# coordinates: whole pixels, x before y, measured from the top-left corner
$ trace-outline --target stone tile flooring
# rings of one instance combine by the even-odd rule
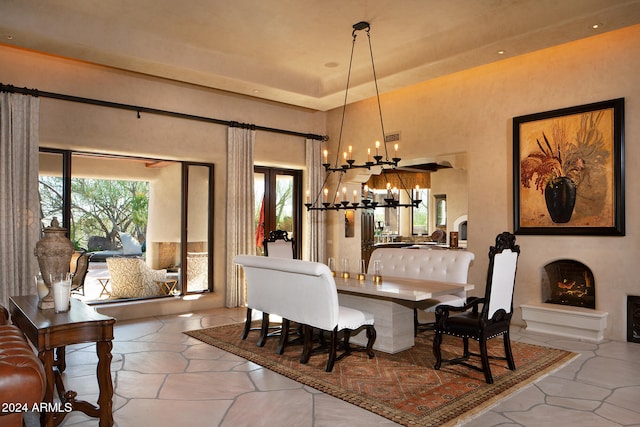
[[[183,331],[243,321],[245,310],[220,308],[184,315],[175,315],[120,322],[116,324],[112,368],[115,391],[114,402],[114,417],[118,427],[199,425],[206,426],[351,426],[397,425],[392,422],[357,407],[304,386],[243,359],[184,335]],[[588,343],[528,333],[518,329],[513,332],[513,340],[562,348],[580,353],[580,357],[562,369],[502,401],[490,410],[464,425],[471,426],[640,426],[640,344],[621,342]],[[97,387],[95,379],[95,345],[76,345],[67,349],[67,369],[64,375],[67,388],[77,391],[80,397],[94,403],[97,399]],[[68,415],[62,426],[98,426],[97,420],[75,412]]]

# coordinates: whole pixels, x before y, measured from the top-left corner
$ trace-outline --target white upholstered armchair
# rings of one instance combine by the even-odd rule
[[[162,295],[160,288],[156,282],[166,280],[167,276],[166,270],[154,270],[147,266],[144,260],[139,258],[124,258],[112,257],[106,259],[107,264],[111,278],[111,296],[115,298],[138,298]]]

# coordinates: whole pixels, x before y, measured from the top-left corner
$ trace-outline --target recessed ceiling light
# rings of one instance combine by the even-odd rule
[[[12,35],[7,35],[6,38],[8,40],[13,40],[14,38],[14,36]]]
[[[591,28],[594,29],[598,29],[602,27],[602,24],[600,23],[596,23],[592,25]]]
[[[256,89],[253,89],[253,93],[260,93],[260,90]]]
[[[328,68],[335,68],[339,66],[339,63],[337,62],[329,62],[324,64],[324,66]]]
[[[499,50],[497,53],[500,55],[503,55],[507,52],[503,50]]]

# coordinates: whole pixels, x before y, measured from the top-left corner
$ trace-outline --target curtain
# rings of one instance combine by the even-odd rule
[[[306,217],[305,238],[306,244],[304,250],[304,259],[324,263],[326,250],[325,245],[325,211],[308,211]],[[306,139],[306,168],[307,172],[305,182],[305,187],[309,192],[312,204],[322,190],[324,179],[321,154],[322,141],[310,139]]]
[[[0,265],[0,302],[7,308],[9,296],[35,294],[36,288],[34,277],[38,271],[38,266],[34,251],[35,245],[40,236],[39,200],[38,191],[39,159],[38,153],[39,137],[39,98],[25,95],[9,93],[0,93]]]
[[[246,302],[246,287],[241,267],[237,266],[233,263],[234,256],[238,254],[255,254],[254,183],[254,150],[255,130],[232,126],[228,128],[227,166],[226,221],[226,284],[225,307],[236,307],[243,306]]]

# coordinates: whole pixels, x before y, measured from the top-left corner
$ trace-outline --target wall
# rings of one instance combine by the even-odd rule
[[[609,316],[606,338],[626,340],[626,298],[627,294],[640,295],[638,252],[640,244],[639,199],[640,163],[640,81],[637,76],[640,68],[640,25],[514,58],[416,85],[381,96],[386,131],[401,131],[400,156],[405,160],[462,152],[468,153],[469,217],[470,222],[468,248],[476,254],[469,280],[476,285],[475,295],[483,294],[486,276],[488,248],[501,231],[513,231],[512,166],[512,117],[623,97],[625,101],[625,123],[626,237],[569,236],[516,236],[522,252],[519,264],[515,294],[515,323],[522,323],[519,304],[541,301],[540,283],[542,266],[555,259],[570,258],[586,264],[593,270],[597,288],[597,309],[607,311]],[[363,153],[379,137],[375,99],[371,99],[349,106],[343,137],[353,145],[355,152]],[[328,118],[328,135],[338,135],[341,110],[332,110]],[[332,225],[329,251],[338,251],[343,241]]]
[[[184,84],[176,82],[31,52],[0,45],[0,82],[18,87],[35,88],[44,91],[167,110],[194,115],[309,133],[322,134],[325,128],[324,114],[304,109]],[[40,132],[41,146],[106,153],[136,155],[162,159],[195,161],[215,164],[215,189],[216,207],[214,229],[214,285],[218,297],[216,304],[222,305],[225,282],[225,240],[226,144],[226,126],[142,113],[139,119],[134,112],[50,99],[41,97]],[[304,138],[258,131],[256,135],[255,154],[256,163],[304,169]]]

